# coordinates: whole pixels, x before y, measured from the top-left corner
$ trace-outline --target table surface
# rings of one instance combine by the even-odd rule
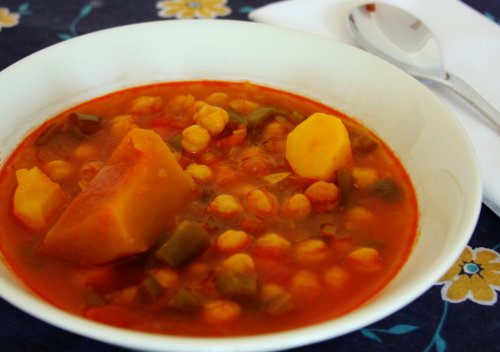
[[[405,349],[411,351],[500,351],[500,306],[497,302],[497,295],[500,290],[500,272],[498,268],[500,260],[500,218],[483,205],[477,227],[470,242],[461,258],[442,281],[429,289],[424,295],[403,309],[385,319],[365,328],[341,337],[320,343],[291,350],[295,352],[314,351],[399,351]],[[162,3],[166,6],[171,2],[189,3],[185,0],[167,1],[130,1],[108,0],[97,1],[79,0],[68,1],[52,0],[36,1],[20,0],[0,1],[0,70],[31,53],[58,42],[101,29],[128,24],[156,20],[173,20],[161,16],[156,5]],[[0,299],[0,351],[125,351],[118,347],[108,345],[67,332],[35,319]],[[256,0],[239,0],[231,1],[219,0],[220,4],[228,13],[217,18],[222,19],[248,20],[247,15],[253,9],[276,1]],[[500,0],[462,0],[476,10],[500,24]],[[471,267],[479,270],[464,270],[466,263]]]

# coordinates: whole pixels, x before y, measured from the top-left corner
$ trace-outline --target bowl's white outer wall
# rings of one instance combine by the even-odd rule
[[[339,319],[293,331],[252,337],[210,339],[174,337],[132,332],[98,324],[63,312],[42,301],[25,288],[4,266],[0,266],[0,294],[5,299],[26,312],[61,328],[96,339],[127,347],[155,351],[269,351],[294,347],[342,335],[372,323],[400,309],[431,287],[455,261],[470,238],[477,220],[481,204],[481,191],[477,160],[464,131],[445,107],[422,85],[398,69],[360,50],[319,37],[260,24],[222,20],[208,21],[179,21],[146,23],[101,31],[64,42],[38,52],[9,67],[0,73],[0,154],[1,161],[33,127],[66,108],[94,97],[123,88],[157,82],[196,79],[247,80],[297,93],[320,101],[356,117],[379,134],[400,158],[410,174],[418,195],[420,214],[420,237],[406,265],[391,284],[364,306]]]

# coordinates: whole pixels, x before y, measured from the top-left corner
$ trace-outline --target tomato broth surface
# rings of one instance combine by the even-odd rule
[[[418,214],[415,192],[399,160],[377,136],[347,116],[319,103],[292,94],[248,83],[198,81],[159,84],[124,90],[83,103],[47,121],[24,140],[4,164],[0,176],[0,246],[6,264],[34,292],[60,309],[106,324],[155,333],[196,336],[236,336],[292,329],[338,317],[360,306],[387,285],[406,261],[416,238]]]

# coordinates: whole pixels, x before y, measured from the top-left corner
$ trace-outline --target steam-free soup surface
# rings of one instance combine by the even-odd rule
[[[179,335],[218,336],[254,334],[290,329],[338,317],[365,303],[391,280],[406,260],[416,238],[417,210],[415,192],[399,160],[379,138],[350,118],[326,106],[295,95],[246,83],[200,81],[159,84],[120,91],[82,104],[51,119],[27,137],[4,164],[0,176],[0,245],[6,263],[29,288],[51,303],[67,311],[103,323],[137,330]]]

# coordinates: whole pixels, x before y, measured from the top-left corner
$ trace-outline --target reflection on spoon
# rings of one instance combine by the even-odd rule
[[[364,49],[398,66],[416,78],[433,81],[443,84],[462,97],[486,117],[500,132],[500,113],[483,98],[470,86],[460,78],[446,71],[443,66],[440,49],[437,41],[427,26],[416,17],[399,8],[385,4],[376,4],[372,3],[359,6],[350,12],[348,20],[348,26],[355,41]]]

